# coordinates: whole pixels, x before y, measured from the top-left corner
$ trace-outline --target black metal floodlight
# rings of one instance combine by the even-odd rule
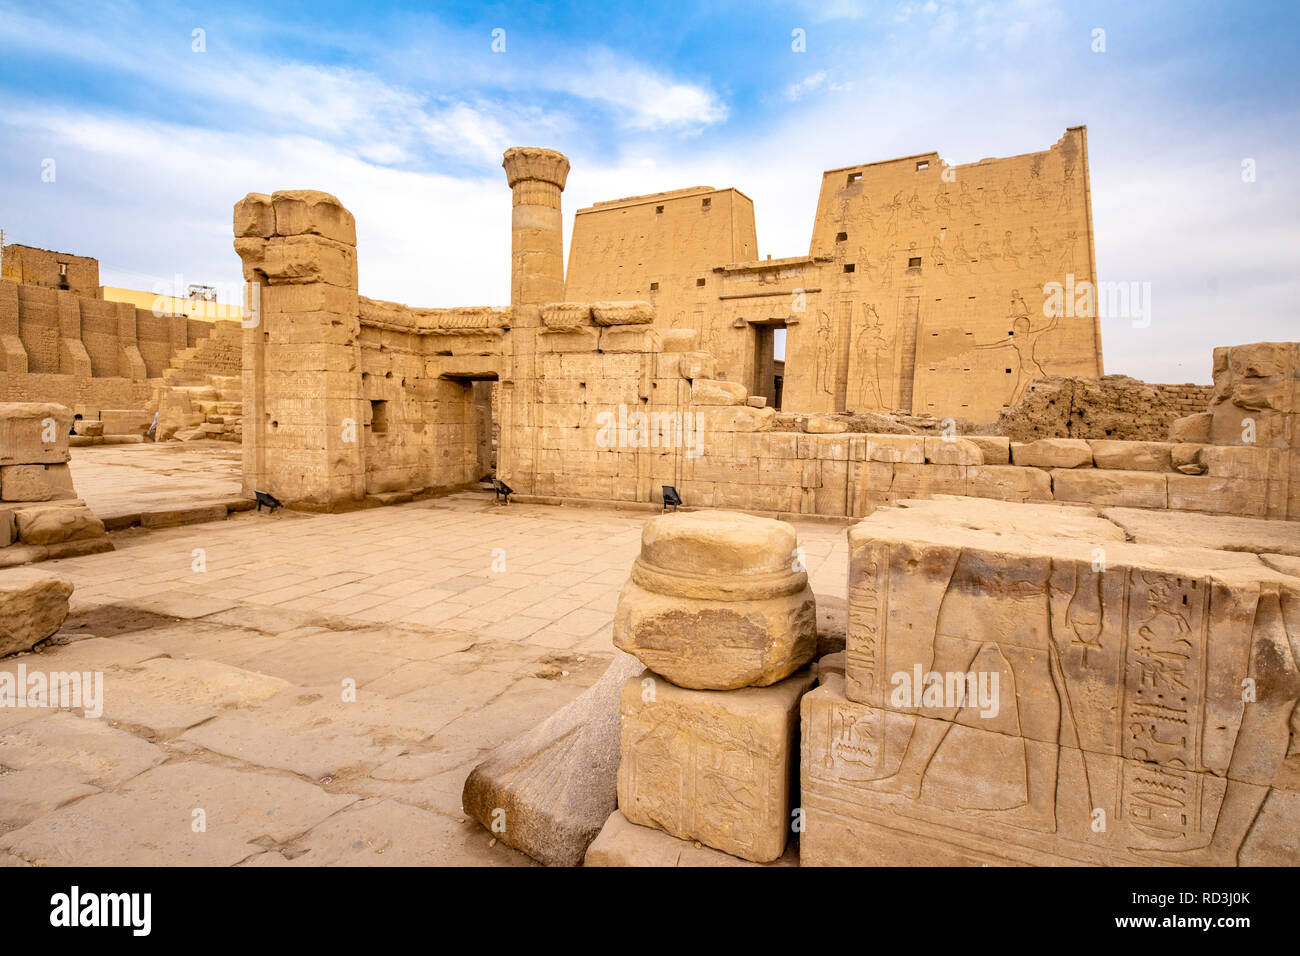
[[[662,486],[664,510],[666,512],[670,506],[675,510],[684,503],[675,487],[676,486],[667,485]]]
[[[262,491],[255,491],[254,494],[258,504],[257,511],[260,512],[263,506],[267,506],[272,514],[278,508],[284,507],[282,503],[270,493]]]
[[[511,487],[498,478],[493,478],[492,482],[496,497],[494,500],[499,500],[504,499],[505,504],[509,505],[509,496],[515,492]]]

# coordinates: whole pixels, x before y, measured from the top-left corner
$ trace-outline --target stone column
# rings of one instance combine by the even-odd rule
[[[561,195],[570,168],[568,159],[557,151],[531,147],[515,147],[505,151],[503,164],[512,193],[513,210],[512,218],[511,303],[515,307],[563,300],[564,294]]]
[[[245,322],[243,356],[244,378],[244,491],[264,490],[288,504],[308,510],[337,511],[360,505],[365,496],[364,423],[359,341],[360,328],[354,218],[334,196],[316,191],[296,190],[249,195],[234,207],[235,247],[243,262],[245,281],[257,284],[261,294],[256,313]]]
[[[534,492],[538,392],[536,367],[537,333],[541,322],[539,305],[564,299],[561,193],[570,168],[568,159],[557,151],[531,147],[516,147],[506,150],[502,164],[512,191],[511,328],[507,353],[509,373],[503,374],[498,406],[501,422],[497,474],[513,488],[525,494]]]

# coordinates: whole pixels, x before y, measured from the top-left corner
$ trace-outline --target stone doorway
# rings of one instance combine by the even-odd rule
[[[762,323],[750,323],[754,336],[754,351],[751,381],[748,386],[751,394],[765,397],[769,407],[780,410],[785,373],[786,325],[782,320]]]

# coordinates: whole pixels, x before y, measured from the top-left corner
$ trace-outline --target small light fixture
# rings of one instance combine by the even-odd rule
[[[663,485],[662,489],[664,512],[667,512],[668,508],[672,507],[674,511],[684,503],[675,487],[670,485]]]
[[[498,478],[493,477],[492,482],[496,497],[493,500],[504,500],[505,505],[509,505],[509,496],[514,493],[514,489]]]
[[[254,492],[257,503],[257,511],[261,512],[263,506],[267,506],[271,514],[278,508],[282,508],[283,504],[270,493],[258,490]]]

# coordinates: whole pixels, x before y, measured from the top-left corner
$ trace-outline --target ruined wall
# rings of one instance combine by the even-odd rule
[[[1175,419],[1203,411],[1209,403],[1213,387],[1190,384],[1175,385],[1147,383],[1122,375],[1110,375],[1097,378],[1050,376],[1032,382],[1026,389],[1019,405],[1003,411],[988,432],[1023,441],[1054,437],[1071,438],[1164,441],[1169,433],[1169,426]]]
[[[99,265],[97,259],[22,245],[14,244],[4,246],[0,266],[0,277],[23,284],[70,291],[92,298],[99,297]]]
[[[0,400],[54,402],[68,406],[88,417],[97,417],[100,409],[144,409],[152,392],[173,357],[211,335],[213,323],[176,316],[159,316],[126,303],[113,302],[41,285],[0,279]]]

